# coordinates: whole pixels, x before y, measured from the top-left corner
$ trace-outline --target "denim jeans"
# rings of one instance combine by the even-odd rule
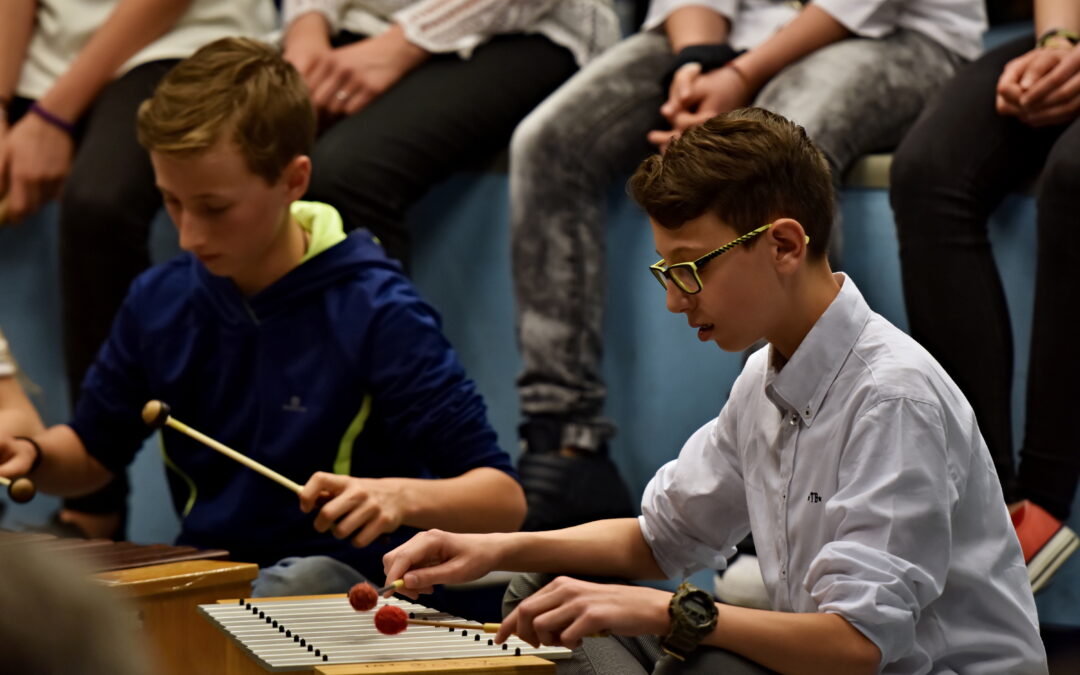
[[[563,420],[563,444],[593,449],[613,433],[613,426],[601,416],[606,392],[601,372],[603,315],[606,277],[604,208],[608,185],[654,150],[646,141],[647,131],[664,127],[658,110],[666,95],[659,81],[674,59],[665,36],[652,31],[628,37],[570,79],[518,125],[511,144],[511,233],[518,336],[524,366],[517,382],[524,417],[544,416]],[[761,90],[754,103],[800,123],[829,160],[837,185],[845,170],[864,153],[893,148],[935,90],[953,74],[961,58],[919,33],[901,29],[882,39],[847,39],[819,50],[781,71]]]

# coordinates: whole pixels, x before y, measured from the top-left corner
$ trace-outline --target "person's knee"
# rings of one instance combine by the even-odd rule
[[[1041,173],[1038,186],[1039,200],[1049,200],[1068,203],[1075,202],[1076,196],[1080,191],[1080,155],[1068,148],[1058,145],[1049,155]]]
[[[943,190],[954,181],[956,167],[949,167],[940,153],[934,150],[937,140],[915,131],[905,139],[893,154],[889,178],[889,198],[893,209],[896,214],[900,237],[916,232],[922,224],[921,219],[908,217],[910,211],[917,208],[936,191]]]
[[[512,134],[510,145],[511,168],[546,166],[559,161],[575,151],[571,147],[574,142],[572,125],[565,124],[571,113],[559,106],[547,105],[542,104],[519,123]]]
[[[364,581],[365,577],[358,571],[342,562],[326,556],[309,556],[305,557],[289,557],[261,570],[252,587],[252,597],[276,597],[338,593],[347,592],[354,584]]]
[[[504,594],[502,605],[502,612],[504,617],[508,615],[525,599],[546,585],[553,579],[553,575],[541,573],[521,573],[513,576]]]

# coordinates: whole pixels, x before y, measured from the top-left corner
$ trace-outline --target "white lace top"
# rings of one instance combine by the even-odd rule
[[[325,16],[334,32],[344,30],[370,36],[384,32],[393,22],[401,25],[408,40],[432,53],[456,52],[463,58],[469,58],[473,50],[494,35],[519,32],[543,35],[570,51],[579,65],[583,65],[617,41],[620,36],[618,20],[610,0],[283,0],[284,28],[302,14],[316,12]]]

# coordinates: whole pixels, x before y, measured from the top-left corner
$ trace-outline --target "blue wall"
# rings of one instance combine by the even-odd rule
[[[639,493],[658,466],[677,455],[683,439],[718,411],[739,368],[741,357],[698,342],[681,317],[666,312],[661,292],[644,268],[656,258],[647,221],[624,196],[620,185],[610,191],[608,306],[605,321],[605,373],[609,388],[608,415],[620,428],[611,450],[632,488]],[[503,173],[458,174],[436,188],[413,210],[410,219],[417,245],[414,267],[417,286],[443,315],[445,330],[488,403],[491,419],[505,448],[516,455],[517,401],[513,381],[520,367],[514,336],[509,260],[507,179]],[[44,392],[36,399],[49,423],[64,421],[67,407],[60,343],[55,205],[20,227],[0,230],[0,322],[25,370]],[[841,196],[845,226],[845,266],[874,308],[905,329],[894,225],[884,189],[848,189]],[[1030,198],[1010,197],[994,217],[992,235],[1013,313],[1016,349],[1015,429],[1021,433],[1033,284],[1034,206]],[[130,535],[136,541],[168,541],[178,529],[176,517],[168,510],[162,466],[156,443],[151,440],[134,467]],[[1074,556],[1038,601],[1043,621],[1080,626],[1080,556]],[[41,524],[56,507],[56,499],[42,497],[25,506],[8,505],[3,527]],[[176,252],[175,235],[163,217],[155,225],[155,247],[159,259]]]

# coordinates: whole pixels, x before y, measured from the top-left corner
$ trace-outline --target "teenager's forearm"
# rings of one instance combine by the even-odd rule
[[[96,31],[69,68],[40,100],[41,106],[69,122],[78,119],[103,88],[110,82],[121,66],[141,49],[166,33],[191,4],[191,0],[121,0],[104,24]]]
[[[762,44],[738,57],[733,62],[754,91],[758,90],[782,69],[816,50],[850,36],[851,32],[825,11],[811,4],[801,11],[798,16]]]
[[[15,377],[0,377],[0,436],[8,435],[13,436],[32,436],[44,431],[44,426],[37,411],[25,393]]]
[[[36,0],[0,0],[0,14],[4,17],[0,24],[0,98],[9,100],[14,96],[24,61],[27,47],[32,36],[37,5]]]
[[[652,551],[642,535],[637,519],[625,518],[597,521],[564,529],[545,532],[528,532],[499,535],[495,545],[498,552],[498,568],[513,571],[524,571],[619,577],[626,579],[664,579],[664,574],[655,561]]]
[[[703,6],[686,6],[673,11],[664,21],[664,28],[673,52],[677,53],[688,45],[724,43],[728,38],[730,23],[726,17],[711,9]]]
[[[319,12],[312,11],[298,15],[287,27],[283,42],[286,49],[293,41],[313,41],[329,46],[332,29],[327,17]]]
[[[1036,36],[1041,36],[1047,31],[1054,29],[1064,29],[1080,34],[1080,3],[1075,0],[1035,0],[1035,30]]]
[[[501,470],[483,466],[450,479],[418,479],[396,478],[384,479],[400,484],[400,488],[408,495],[409,511],[404,515],[403,524],[422,529],[440,529],[457,532],[517,531],[524,519],[526,508],[524,493],[519,483]]]
[[[753,661],[785,675],[813,675],[826,672],[837,675],[876,674],[881,656],[877,646],[839,615],[823,613],[796,613],[758,610],[729,605],[717,604],[719,614],[716,628],[702,643],[737,653]]]
[[[45,492],[62,496],[79,496],[88,494],[106,485],[112,477],[112,473],[87,452],[81,440],[71,427],[64,425],[56,425],[33,437],[42,450],[41,462],[31,476],[38,488]]]

